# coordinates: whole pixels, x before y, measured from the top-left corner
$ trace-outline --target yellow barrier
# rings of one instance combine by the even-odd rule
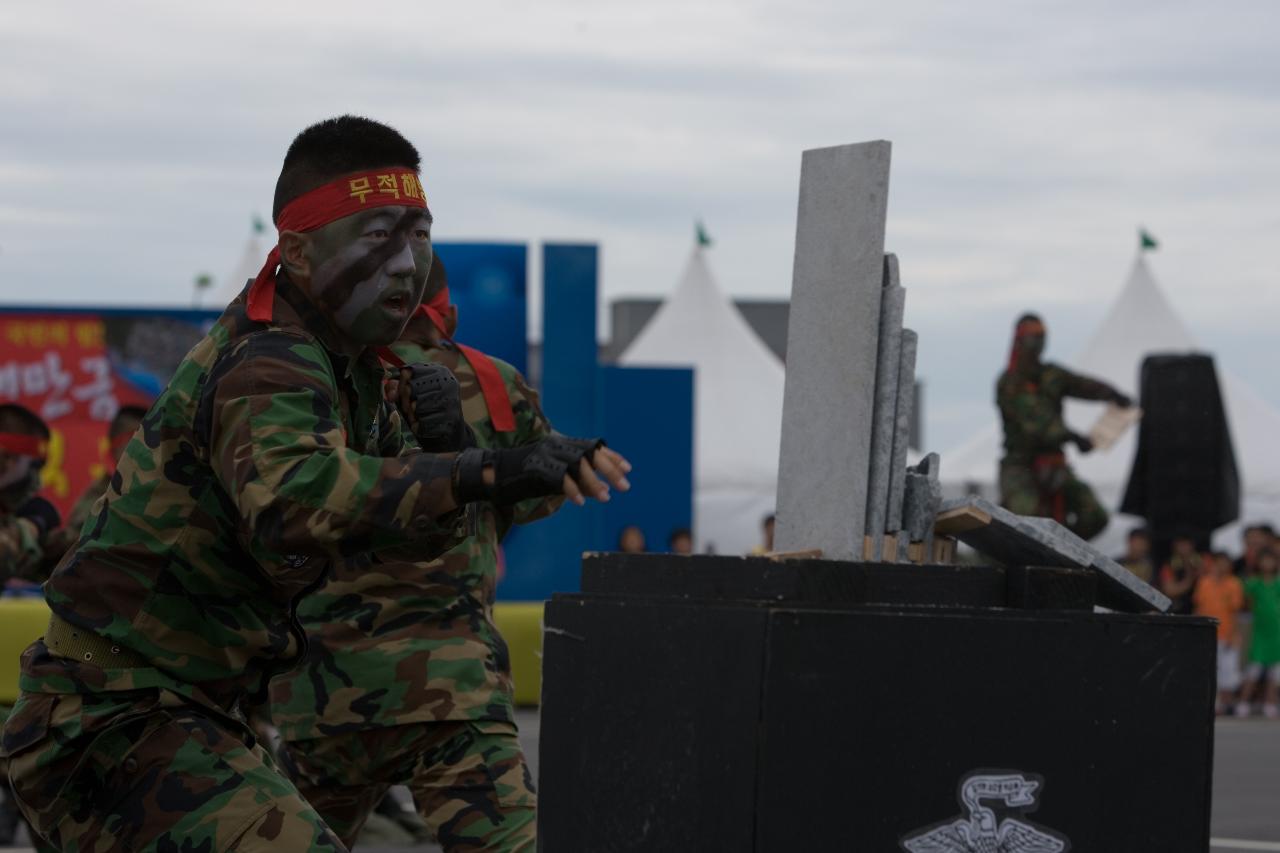
[[[515,689],[515,700],[518,705],[538,705],[540,700],[543,603],[539,602],[502,602],[495,605],[494,619],[508,646]],[[19,659],[22,652],[31,642],[42,636],[48,622],[49,611],[42,597],[0,599],[0,705],[12,705],[18,695]]]
[[[494,605],[494,620],[509,649],[516,704],[521,706],[536,705],[540,703],[543,602],[500,602]]]
[[[35,640],[43,636],[49,620],[49,610],[42,597],[0,599],[0,705],[11,705],[17,701],[20,658],[22,651]]]

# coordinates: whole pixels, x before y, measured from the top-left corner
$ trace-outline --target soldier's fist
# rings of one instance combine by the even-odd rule
[[[451,371],[441,365],[420,363],[401,367],[397,405],[408,421],[415,437],[423,450],[430,452],[455,452],[474,444],[473,436],[463,417],[458,383]]]

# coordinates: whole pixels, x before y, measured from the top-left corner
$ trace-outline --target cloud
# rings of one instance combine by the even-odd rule
[[[1273,258],[1280,170],[1280,55],[1273,49],[1280,8],[1269,2],[1221,4],[1071,2],[871,5],[837,0],[596,3],[560,0],[440,4],[232,3],[200,5],[131,1],[90,5],[51,1],[0,6],[0,187],[0,279],[8,300],[32,292],[57,301],[186,304],[197,271],[228,272],[239,258],[253,212],[267,213],[278,162],[293,134],[310,121],[348,110],[377,116],[399,127],[422,148],[439,238],[600,240],[605,295],[665,292],[675,283],[700,216],[717,239],[711,262],[725,288],[741,296],[784,296],[789,288],[800,150],[878,137],[895,142],[887,242],[901,257],[910,320],[926,333],[920,361],[939,415],[938,441],[976,426],[1014,314],[1033,304],[1053,315],[1056,345],[1069,354],[1099,320],[1128,269],[1140,223],[1163,240],[1156,267],[1173,300],[1206,342],[1243,361],[1274,357],[1270,328],[1280,301]],[[1259,371],[1259,391],[1280,403],[1280,378]]]

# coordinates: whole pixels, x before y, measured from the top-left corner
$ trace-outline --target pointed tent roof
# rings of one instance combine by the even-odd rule
[[[260,220],[255,218],[253,226],[242,251],[240,258],[228,276],[218,282],[217,286],[205,304],[209,308],[222,309],[240,294],[247,281],[257,276],[263,265],[269,249],[263,242],[263,234],[264,228]]]
[[[1197,350],[1196,340],[1158,285],[1144,256],[1140,252],[1123,289],[1080,356],[1067,363],[1072,369],[1104,380],[1136,396],[1141,362],[1150,353]],[[1221,365],[1217,366],[1243,483],[1242,517],[1247,520],[1275,511],[1274,503],[1280,500],[1280,456],[1273,452],[1275,434],[1280,434],[1280,412]],[[990,425],[942,456],[942,476],[946,483],[993,484],[1001,451],[1000,429],[994,414]],[[1095,487],[1103,501],[1114,508],[1127,482],[1136,442],[1136,430],[1130,430],[1114,447],[1105,452],[1082,456],[1067,448],[1080,477]],[[1101,412],[1101,404],[1070,400],[1063,416],[1078,429],[1086,429]]]
[[[626,366],[690,366],[695,368],[695,409],[697,486],[699,491],[741,488],[774,490],[777,474],[784,378],[783,364],[758,337],[710,274],[703,248],[694,247],[680,283],[618,360]]]

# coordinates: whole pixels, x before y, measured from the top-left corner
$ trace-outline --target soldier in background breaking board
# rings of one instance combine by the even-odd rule
[[[1078,479],[1067,463],[1063,448],[1070,441],[1084,454],[1093,449],[1092,441],[1085,435],[1071,431],[1063,422],[1062,403],[1065,397],[1112,402],[1127,409],[1132,400],[1104,382],[1074,374],[1063,367],[1040,360],[1046,343],[1046,327],[1037,315],[1028,313],[1017,321],[1008,367],[997,380],[996,399],[1003,423],[1005,455],[1000,464],[1001,505],[1019,515],[1051,517],[1088,541],[1106,528],[1109,516],[1087,484]]]

